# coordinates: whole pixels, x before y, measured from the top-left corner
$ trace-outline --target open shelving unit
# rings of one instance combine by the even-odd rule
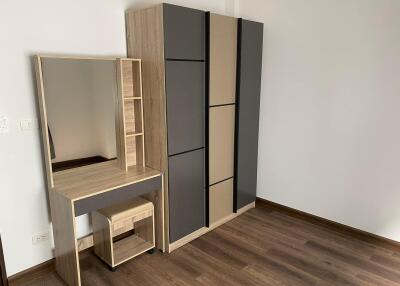
[[[143,105],[142,88],[142,82],[141,59],[118,59],[118,65],[119,83],[120,105],[122,117],[120,121],[123,121],[122,128],[120,128],[122,145],[120,149],[125,151],[125,154],[120,154],[122,159],[121,162],[123,168],[127,169],[131,166],[140,165],[145,165],[144,134]]]

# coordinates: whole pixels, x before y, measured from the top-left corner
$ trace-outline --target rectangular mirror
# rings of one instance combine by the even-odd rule
[[[42,57],[41,62],[45,108],[48,128],[51,163],[53,172],[116,159],[117,155],[116,113],[118,92],[116,62],[112,60],[62,58]]]

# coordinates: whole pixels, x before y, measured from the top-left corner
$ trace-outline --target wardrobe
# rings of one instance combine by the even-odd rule
[[[256,187],[259,101],[261,76],[262,24],[214,14],[194,9],[168,4],[162,4],[144,9],[127,11],[126,18],[128,57],[142,58],[143,90],[146,166],[164,171],[164,186],[166,194],[166,216],[168,220],[165,226],[168,235],[167,242],[170,251],[198,236],[227,220],[234,217],[236,212],[245,206],[254,205]],[[261,53],[250,55],[254,48]]]

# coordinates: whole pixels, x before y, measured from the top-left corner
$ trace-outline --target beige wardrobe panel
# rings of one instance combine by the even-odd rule
[[[210,106],[217,105],[226,104],[235,102],[236,81],[237,40],[237,18],[213,14],[210,14],[210,80],[209,82]]]
[[[232,105],[225,106],[213,107],[209,109],[209,185],[233,177],[234,167],[234,138],[235,116],[235,106]]]
[[[209,206],[209,221],[211,225],[217,222],[233,213],[233,178],[228,180],[224,181],[215,185],[211,186],[209,192],[210,201]]]

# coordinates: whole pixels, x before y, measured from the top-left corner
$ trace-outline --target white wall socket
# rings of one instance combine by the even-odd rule
[[[45,242],[49,240],[49,232],[41,232],[43,233],[39,233],[32,236],[32,244],[34,245]]]
[[[0,133],[8,133],[9,131],[8,122],[8,118],[4,116],[0,116]]]

